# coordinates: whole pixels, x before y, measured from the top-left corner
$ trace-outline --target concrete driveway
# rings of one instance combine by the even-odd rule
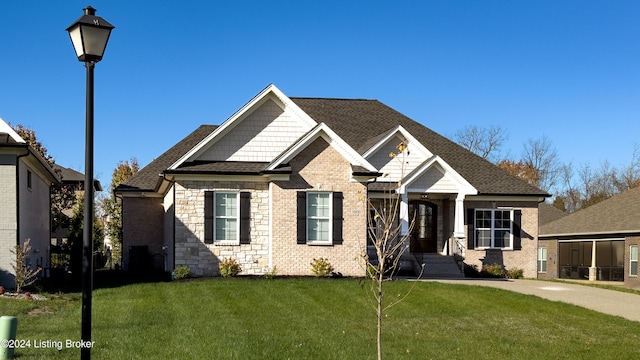
[[[611,290],[603,289],[566,282],[552,282],[536,280],[473,279],[447,280],[449,279],[428,280],[445,283],[480,286],[487,286],[537,296],[548,300],[564,302],[611,315],[618,316],[634,321],[640,321],[640,295]]]

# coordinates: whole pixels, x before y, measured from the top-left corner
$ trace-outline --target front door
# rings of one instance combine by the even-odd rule
[[[435,204],[425,201],[411,201],[409,207],[410,221],[414,221],[411,237],[410,246],[410,251],[413,253],[433,253],[437,252],[437,207]]]

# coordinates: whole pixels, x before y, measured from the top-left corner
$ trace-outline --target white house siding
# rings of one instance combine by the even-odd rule
[[[310,129],[301,122],[296,115],[289,110],[283,110],[273,100],[269,99],[258,108],[241,121],[237,121],[235,126],[209,149],[200,156],[198,160],[231,161],[270,162],[296,140]]]
[[[232,258],[238,261],[243,269],[242,275],[263,274],[269,263],[269,196],[268,183],[252,182],[234,182],[190,180],[178,180],[175,184],[175,212],[176,216],[175,233],[175,266],[188,265],[195,276],[211,276],[219,274],[218,263],[225,258]],[[250,244],[228,245],[206,244],[204,240],[204,211],[205,191],[234,191],[251,192],[250,202],[251,210],[250,228],[251,238]]]
[[[12,271],[12,264],[14,258],[10,251],[16,245],[17,233],[17,218],[16,187],[15,156],[0,155],[0,285],[7,287],[13,286],[13,277],[9,275]]]
[[[459,187],[449,176],[445,175],[445,171],[436,164],[434,164],[421,176],[410,184],[409,192],[414,190],[424,192],[438,192],[440,193],[457,192]]]
[[[390,157],[390,153],[398,153],[397,145],[403,140],[401,138],[396,136],[378,149],[376,152],[367,157],[367,159],[374,167],[387,176],[383,176],[378,180],[383,181],[396,181],[407,175],[428,158],[419,152],[410,152],[408,156],[401,155],[396,158]]]
[[[25,239],[30,239],[30,245],[32,249],[26,261],[26,265],[30,266],[35,269],[36,266],[49,267],[50,226],[50,188],[48,182],[41,178],[37,172],[21,159],[19,169],[19,197],[20,205],[19,207],[20,215],[19,233],[21,245]],[[31,172],[31,188],[28,188],[27,180],[28,172]]]

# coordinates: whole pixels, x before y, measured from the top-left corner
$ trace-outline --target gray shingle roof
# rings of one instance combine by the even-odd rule
[[[568,215],[569,214],[561,210],[550,204],[545,203],[541,203],[539,206],[539,213],[538,211],[539,219],[539,226],[541,226],[551,222],[559,219]]]
[[[353,148],[363,151],[363,145],[369,144],[371,139],[379,137],[398,125],[404,128],[433,153],[438,155],[476,188],[480,194],[522,195],[546,196],[545,192],[500,169],[493,164],[461,147],[457,144],[376,100],[363,100],[307,98],[298,98],[292,97],[291,100],[316,121],[325,123]]]
[[[566,216],[558,220],[551,222],[540,227],[540,237],[568,236],[589,235],[596,235],[632,233],[640,233],[640,200],[640,187],[638,187]]]
[[[157,158],[151,162],[132,177],[118,187],[117,190],[153,191],[159,179],[161,173],[195,146],[208,135],[212,133],[217,127],[216,125],[202,125],[194,131]]]
[[[546,196],[545,192],[500,169],[488,161],[472,153],[453,142],[389,107],[376,100],[309,98],[298,98],[292,97],[291,100],[316,121],[325,123],[353,148],[363,153],[369,144],[398,125],[402,126],[431,151],[439,156],[450,165],[482,194]],[[118,189],[123,190],[143,190],[150,191],[154,189],[161,173],[213,131],[217,126],[203,125],[141,170]],[[212,170],[201,164],[197,167],[191,169]]]

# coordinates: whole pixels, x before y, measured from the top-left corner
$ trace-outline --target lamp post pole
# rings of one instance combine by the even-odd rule
[[[95,63],[91,61],[85,62],[86,72],[86,124],[85,147],[85,170],[84,193],[84,212],[83,235],[82,283],[81,336],[82,343],[81,352],[81,359],[90,359],[91,340],[92,306],[93,272],[93,226],[94,188],[93,184],[94,132],[94,71]]]
[[[81,359],[90,360],[90,351],[93,346],[91,339],[92,317],[93,262],[93,227],[94,205],[94,173],[93,169],[94,145],[94,73],[95,63],[101,60],[111,32],[114,26],[95,14],[96,10],[90,6],[83,9],[84,13],[77,21],[66,29],[68,31],[79,61],[84,62],[86,69],[86,126],[85,159],[84,204],[82,261],[82,297],[81,320]]]

